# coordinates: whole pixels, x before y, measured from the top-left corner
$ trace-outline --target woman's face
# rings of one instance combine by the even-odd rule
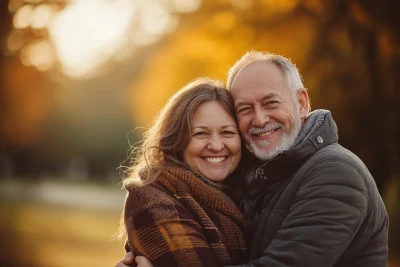
[[[222,182],[229,174],[233,172],[238,165],[241,158],[241,141],[235,120],[230,115],[217,101],[210,101],[201,104],[195,110],[192,121],[192,135],[189,143],[183,151],[183,159],[187,165],[207,179],[216,182]]]

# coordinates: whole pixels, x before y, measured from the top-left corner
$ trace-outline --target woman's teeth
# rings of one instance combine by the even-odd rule
[[[204,159],[208,162],[214,163],[218,163],[223,161],[227,158],[225,157],[205,157]]]

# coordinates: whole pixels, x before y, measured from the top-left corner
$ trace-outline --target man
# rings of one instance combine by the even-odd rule
[[[250,262],[243,266],[266,266],[270,267],[297,266],[319,267],[324,266],[387,266],[388,248],[388,216],[373,179],[365,166],[359,158],[338,144],[337,129],[329,111],[323,110],[309,111],[309,99],[297,69],[291,61],[281,56],[256,52],[249,52],[236,62],[229,72],[227,85],[234,100],[240,131],[249,149],[261,162],[255,166],[251,166],[246,176],[245,187],[241,207],[245,214],[252,222],[249,240]],[[123,261],[116,266],[123,266],[130,260]]]

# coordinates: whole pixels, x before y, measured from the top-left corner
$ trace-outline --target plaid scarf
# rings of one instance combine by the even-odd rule
[[[217,266],[241,264],[247,261],[247,249],[243,233],[246,224],[244,218],[235,205],[221,190],[205,183],[191,173],[178,168],[168,168],[153,184],[142,187],[127,187],[128,193],[125,204],[125,213],[124,217],[129,247],[137,255],[143,255],[149,258],[155,266]]]

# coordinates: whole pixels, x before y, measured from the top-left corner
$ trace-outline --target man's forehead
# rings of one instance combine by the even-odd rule
[[[262,97],[273,92],[280,94],[285,94],[284,90],[285,91],[288,89],[286,81],[282,71],[272,62],[263,60],[264,61],[259,61],[253,62],[241,69],[236,76],[232,83],[231,88],[232,98],[236,101],[238,97],[251,97],[255,94]]]
[[[274,86],[278,86],[284,82],[285,80],[283,73],[275,64],[270,61],[262,60],[264,61],[259,61],[253,62],[247,65],[240,70],[237,74],[232,82],[231,89],[233,91],[238,88],[241,88],[251,86],[256,86],[260,84],[269,84]]]
[[[239,83],[244,79],[249,79],[256,80],[260,79],[264,77],[282,76],[283,74],[279,67],[275,65],[272,61],[268,60],[259,60],[250,63],[241,68],[238,72],[234,78],[232,82],[232,88],[233,86],[234,88],[235,84]]]

